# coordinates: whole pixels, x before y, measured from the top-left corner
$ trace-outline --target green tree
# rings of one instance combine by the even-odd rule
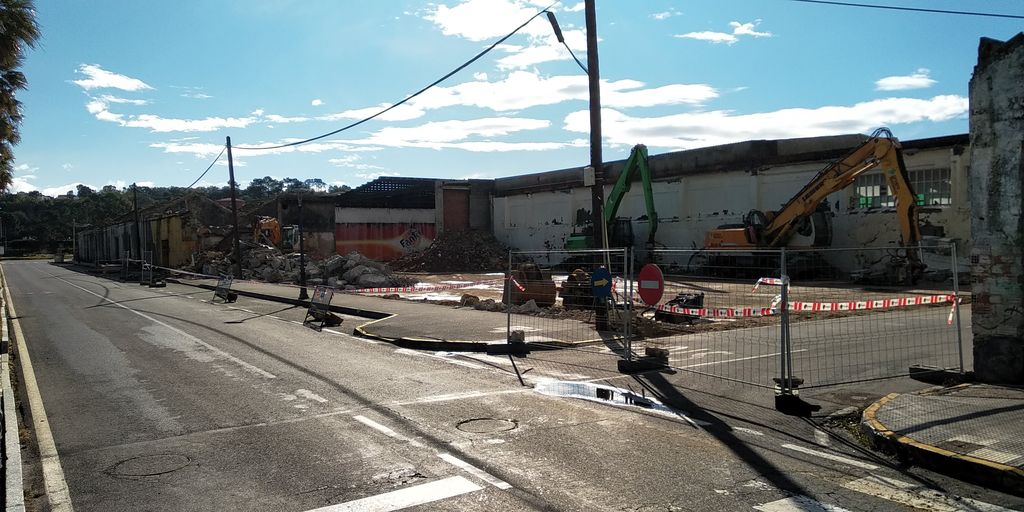
[[[25,48],[34,46],[40,35],[32,0],[0,0],[0,192],[5,191],[10,187],[13,179],[13,146],[20,142],[19,126],[22,120],[21,104],[16,97],[16,92],[25,88],[28,81],[19,69],[22,63]]]

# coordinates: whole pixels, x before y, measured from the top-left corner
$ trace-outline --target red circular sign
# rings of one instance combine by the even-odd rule
[[[653,264],[647,264],[640,271],[637,278],[637,283],[638,293],[643,302],[649,305],[655,305],[661,300],[664,290],[664,280],[663,273],[657,265]]]

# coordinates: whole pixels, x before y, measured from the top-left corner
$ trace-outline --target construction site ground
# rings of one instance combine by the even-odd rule
[[[373,293],[335,293],[332,305],[355,313],[338,329],[390,341],[403,340],[410,344],[436,342],[431,348],[457,350],[484,350],[483,344],[502,344],[507,342],[507,331],[522,325],[538,325],[529,315],[513,314],[511,320],[504,310],[486,311],[459,304],[464,294],[501,302],[505,280],[503,273],[470,273],[424,274],[407,274],[417,279],[423,291],[384,291]],[[666,282],[666,299],[681,291],[699,291],[705,293],[705,308],[766,308],[779,293],[779,287],[765,286],[753,291],[751,283],[732,280],[695,279],[677,280],[669,278]],[[593,311],[569,310],[557,306],[551,310],[543,310],[543,332],[530,332],[525,341],[560,346],[599,345],[608,343],[616,335],[598,332],[594,327]],[[791,301],[826,302],[870,301],[921,295],[946,295],[949,287],[904,289],[869,288],[837,282],[810,286],[793,285],[790,290]],[[741,318],[703,319],[692,325],[645,322],[634,334],[656,344],[657,338],[663,336],[754,327],[777,324],[777,316]],[[245,281],[233,284],[232,290],[274,297],[297,298],[298,288],[274,284]],[[860,311],[792,313],[793,321],[813,320],[879,314],[880,310]],[[214,280],[179,280],[184,283],[204,286],[211,289],[218,283]],[[651,317],[654,311],[637,304],[642,316]],[[565,275],[553,275],[553,280],[560,286],[565,279]],[[947,303],[917,308],[950,308]],[[460,288],[433,290],[438,286],[458,286]],[[627,284],[620,280],[616,285],[619,290]]]

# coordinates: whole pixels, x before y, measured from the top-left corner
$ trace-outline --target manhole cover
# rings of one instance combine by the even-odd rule
[[[518,424],[515,420],[488,418],[477,418],[463,421],[457,424],[458,429],[465,432],[482,434],[509,431],[517,428]]]
[[[173,454],[161,454],[155,455],[135,457],[118,463],[105,471],[112,476],[131,477],[157,476],[173,472],[188,466],[191,462],[190,458],[186,456]]]

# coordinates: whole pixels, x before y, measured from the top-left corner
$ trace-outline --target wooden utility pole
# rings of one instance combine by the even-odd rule
[[[242,279],[241,266],[241,260],[242,256],[240,251],[239,228],[236,200],[236,185],[233,168],[233,160],[231,146],[231,140],[229,136],[226,139],[226,146],[228,159],[231,208],[234,226],[233,233],[233,244],[235,257],[234,268],[234,275],[235,279]]]
[[[137,256],[140,260],[143,259],[143,252],[141,238],[141,226],[137,195],[137,184],[133,183],[132,187],[133,191],[133,205],[135,220],[135,245],[137,252]]]

